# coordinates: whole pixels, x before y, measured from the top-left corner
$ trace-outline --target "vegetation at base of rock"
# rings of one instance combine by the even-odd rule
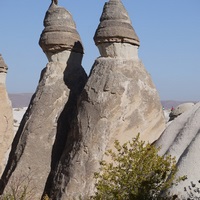
[[[2,196],[0,196],[0,200],[32,200],[34,196],[35,191],[35,187],[32,184],[32,177],[29,173],[29,175],[21,174],[20,176],[16,177],[12,177],[12,180],[11,178],[9,186]]]
[[[119,141],[115,141],[115,151],[109,149],[105,154],[110,157],[112,161],[108,163],[104,161],[100,162],[100,173],[95,173],[96,185],[96,194],[90,199],[99,200],[145,200],[168,199],[173,199],[173,197],[159,197],[160,193],[174,184],[176,184],[181,181],[184,177],[175,179],[175,175],[177,171],[175,158],[169,155],[167,156],[159,156],[158,153],[159,149],[149,143],[147,144],[139,139],[139,133],[138,136],[131,141],[124,144],[125,145],[120,145]]]
[[[0,200],[31,200],[33,199],[33,196],[30,196],[30,198],[25,195],[24,197],[24,194],[21,194],[21,197],[18,199],[14,196],[12,195],[14,194],[7,194],[2,197],[0,197]],[[51,200],[48,196],[44,196],[42,200]],[[38,200],[40,200],[39,198]]]
[[[44,195],[43,199],[41,200],[52,200],[47,196],[49,195]]]

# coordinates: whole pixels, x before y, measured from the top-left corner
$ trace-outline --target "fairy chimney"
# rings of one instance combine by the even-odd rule
[[[157,91],[149,75],[138,57],[139,40],[131,24],[130,18],[120,0],[111,0],[105,4],[98,28],[94,37],[95,42],[99,49],[101,56],[95,60],[90,76],[81,94],[78,109],[77,119],[68,134],[66,146],[52,180],[51,186],[47,192],[50,198],[54,200],[59,199],[65,200],[78,199],[89,199],[89,196],[93,195],[95,190],[94,172],[99,170],[99,162],[104,156],[105,150],[112,147],[116,139],[123,143],[131,139],[140,133],[142,139],[146,141],[152,142],[159,137],[165,126],[165,122],[162,108]]]
[[[39,43],[45,54],[47,55],[49,62],[46,67],[42,70],[38,86],[35,93],[32,98],[29,106],[23,118],[15,137],[7,165],[1,179],[1,192],[8,190],[13,179],[17,177],[18,179],[28,177],[31,181],[31,185],[34,189],[34,194],[31,199],[39,199],[42,195],[47,177],[51,169],[55,167],[60,157],[65,144],[66,137],[65,132],[69,127],[71,123],[71,119],[75,112],[77,99],[84,86],[87,79],[87,75],[81,65],[83,54],[83,49],[80,37],[76,30],[76,27],[71,15],[66,9],[57,5],[53,1],[46,13],[44,20],[44,25],[45,27],[40,38]]]
[[[2,55],[0,53],[0,148],[0,175],[1,175],[6,164],[7,158],[11,144],[12,140],[14,136],[13,125],[13,116],[11,103],[8,97],[7,91],[6,88],[6,78],[7,70],[8,68],[3,59]]]

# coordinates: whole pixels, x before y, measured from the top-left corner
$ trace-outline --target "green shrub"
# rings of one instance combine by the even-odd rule
[[[119,142],[115,140],[115,151],[110,150],[105,154],[110,157],[112,161],[108,163],[104,161],[100,162],[101,167],[99,173],[95,173],[96,185],[96,194],[90,199],[99,200],[145,200],[168,199],[166,198],[159,198],[159,194],[164,190],[170,187],[174,182],[177,183],[182,179],[180,178],[175,180],[176,167],[176,163],[175,158],[171,157],[170,155],[165,157],[158,155],[159,148],[157,148],[149,143],[147,144],[139,139],[139,135],[131,141],[121,146]]]

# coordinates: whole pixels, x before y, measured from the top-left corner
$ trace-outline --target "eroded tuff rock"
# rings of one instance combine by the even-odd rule
[[[100,24],[96,32],[94,39],[99,49],[101,56],[95,62],[87,83],[82,92],[78,106],[78,112],[77,116],[74,120],[73,126],[68,133],[67,143],[55,173],[48,183],[47,192],[50,198],[54,200],[59,199],[66,200],[79,199],[79,197],[86,199],[94,193],[94,172],[99,170],[99,162],[103,157],[106,149],[113,147],[114,140],[118,139],[122,143],[130,140],[140,132],[142,139],[151,142],[158,138],[165,127],[165,122],[162,109],[157,92],[149,75],[138,57],[138,52],[139,41],[133,29],[126,11],[120,0],[112,0],[105,4]],[[127,27],[128,35],[124,35],[121,30],[121,28]]]
[[[194,103],[190,102],[186,103],[183,103],[179,105],[174,109],[173,109],[169,115],[170,119],[169,119],[170,121],[174,119],[178,116],[182,114],[188,110],[190,110],[194,105]]]
[[[1,193],[6,185],[5,190],[9,188],[12,180],[16,177],[19,179],[24,175],[31,179],[31,187],[34,188],[32,199],[39,199],[43,192],[46,180],[51,169],[54,169],[60,157],[65,144],[66,133],[71,124],[71,119],[76,112],[76,106],[77,98],[82,90],[87,79],[87,76],[81,65],[83,53],[83,49],[79,35],[75,30],[75,24],[70,13],[63,8],[58,6],[53,3],[47,11],[44,21],[45,28],[41,35],[40,44],[42,48],[49,60],[47,67],[43,69],[37,89],[31,100],[30,104],[23,118],[12,145],[11,153],[9,157],[8,163],[1,179]]]
[[[7,66],[4,61],[1,54],[0,55],[0,175],[1,175],[4,169],[12,140],[14,136],[13,123],[13,119],[12,108],[10,100],[9,100],[6,88],[5,82],[6,80]]]
[[[95,44],[97,45],[101,43],[113,42],[122,43],[127,43],[132,44],[138,46],[140,45],[139,39],[132,26],[131,23],[129,16],[126,10],[123,5],[120,2],[120,0],[110,0],[108,4],[107,2],[104,7],[103,12],[100,19],[100,23],[95,34]],[[119,6],[120,3],[121,4],[120,7]]]
[[[159,139],[154,143],[158,146],[161,146],[160,155],[164,155],[168,154],[176,157],[177,165],[178,170],[177,177],[186,175],[188,179],[179,183],[178,185],[175,185],[171,188],[169,190],[170,193],[179,195],[180,199],[186,199],[189,197],[186,192],[184,186],[189,192],[193,192],[193,194],[200,198],[200,197],[197,191],[195,194],[194,190],[200,186],[198,182],[200,179],[199,172],[200,164],[199,160],[200,150],[200,109],[200,103],[198,103],[190,108],[192,109],[185,112],[179,116],[168,126]],[[194,187],[191,186],[191,182],[197,185]],[[191,191],[188,187],[190,185]]]
[[[44,21],[44,27],[45,27],[41,35],[39,43],[44,52],[47,52],[53,54],[56,52],[65,50],[69,50],[74,52],[83,53],[83,47],[81,43],[80,37],[76,29],[76,26],[74,20],[73,22],[72,16],[65,8],[61,7],[58,6],[53,3],[52,4],[46,13],[46,15]]]

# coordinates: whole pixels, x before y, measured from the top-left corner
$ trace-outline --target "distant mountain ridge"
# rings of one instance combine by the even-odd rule
[[[12,93],[7,95],[9,96],[9,97],[12,103],[12,107],[15,108],[29,107],[27,106],[29,105],[32,95],[34,94],[32,93]]]
[[[12,107],[15,108],[28,107],[29,104],[32,96],[34,94],[32,93],[10,93],[12,94],[8,94],[10,99],[12,103]],[[175,107],[183,103],[188,102],[192,102],[197,103],[193,101],[183,101],[167,100],[161,100],[161,102],[162,106],[166,109],[171,109],[169,108]]]

